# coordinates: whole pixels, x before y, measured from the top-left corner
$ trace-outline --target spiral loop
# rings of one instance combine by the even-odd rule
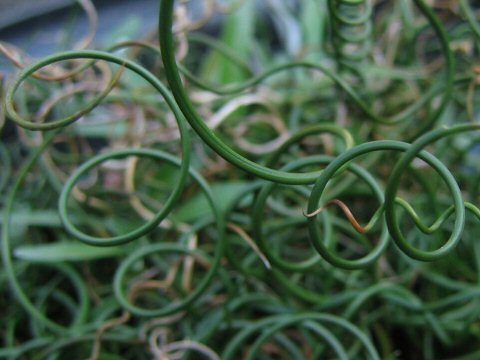
[[[371,50],[372,20],[371,22],[373,5],[371,0],[328,0],[328,6],[331,17],[332,43],[335,50],[335,56],[337,61],[340,66],[345,66],[349,68],[353,68],[357,64],[365,59],[370,55]]]

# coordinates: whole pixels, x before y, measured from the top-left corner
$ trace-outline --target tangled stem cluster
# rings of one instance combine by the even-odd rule
[[[158,37],[122,41],[102,50],[89,50],[99,19],[90,0],[78,0],[88,17],[89,30],[71,49],[33,62],[12,44],[0,43],[0,51],[19,71],[12,80],[1,74],[0,142],[0,191],[3,269],[0,280],[5,325],[0,357],[41,359],[62,358],[74,352],[78,358],[233,359],[396,359],[478,358],[480,338],[480,247],[477,237],[480,228],[478,91],[480,38],[477,11],[467,1],[381,0],[275,1],[160,1]]]

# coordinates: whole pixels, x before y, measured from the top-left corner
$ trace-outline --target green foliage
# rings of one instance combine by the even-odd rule
[[[134,14],[110,34],[101,49],[91,44],[97,16],[90,0],[77,1],[86,13],[90,28],[72,49],[26,64],[21,50],[0,42],[0,52],[20,70],[1,84],[0,133],[0,212],[2,269],[0,273],[1,358],[41,359],[175,359],[477,359],[480,342],[480,260],[479,77],[479,10],[470,1],[268,0],[205,0],[192,2],[161,0],[158,39],[129,40],[142,24]]]

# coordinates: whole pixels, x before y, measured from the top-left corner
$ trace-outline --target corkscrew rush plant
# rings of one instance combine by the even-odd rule
[[[480,9],[474,1],[374,0],[237,0],[159,1],[158,31],[140,38],[132,36],[102,47],[93,42],[97,24],[103,22],[91,0],[77,1],[87,20],[86,35],[68,49],[34,61],[15,45],[0,41],[0,55],[13,66],[9,73],[0,73],[0,193],[2,269],[0,273],[1,358],[12,359],[473,359],[480,357],[480,150],[479,93]]]

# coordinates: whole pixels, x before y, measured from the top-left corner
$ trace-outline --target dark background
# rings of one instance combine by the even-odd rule
[[[87,32],[86,15],[75,0],[0,0],[0,41],[4,41],[15,45],[33,57],[41,57],[59,51],[69,49],[77,39]],[[122,38],[138,38],[156,29],[158,14],[159,0],[97,0],[93,2],[97,10],[99,18],[97,32],[92,47],[104,47]],[[0,70],[7,70],[11,65],[4,57],[0,55]]]

